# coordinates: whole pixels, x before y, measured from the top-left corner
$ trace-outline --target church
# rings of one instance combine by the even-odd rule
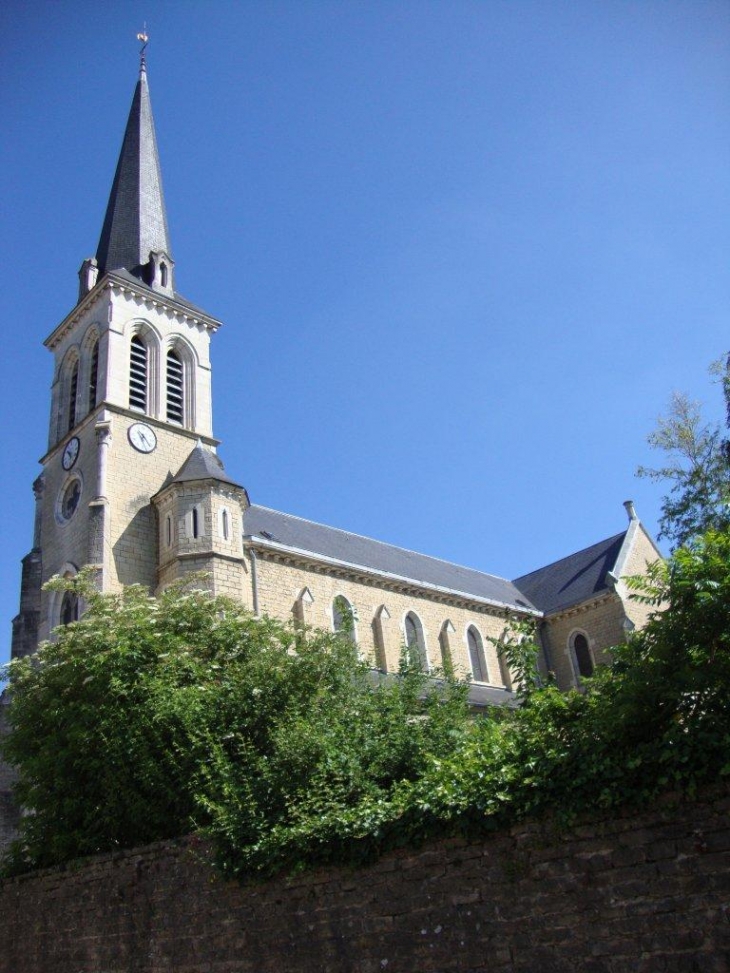
[[[210,592],[234,598],[253,612],[332,630],[355,623],[350,633],[362,658],[382,672],[396,671],[403,644],[412,645],[429,671],[447,666],[470,682],[470,701],[475,708],[514,701],[513,678],[490,641],[502,635],[510,618],[536,620],[542,651],[541,668],[553,672],[560,688],[578,687],[627,631],[644,623],[647,610],[629,599],[623,577],[641,572],[661,555],[628,501],[621,528],[614,535],[511,581],[262,506],[221,462],[213,429],[210,348],[221,322],[179,294],[168,227],[146,69],[143,58],[95,256],[82,262],[77,303],[44,341],[54,360],[49,430],[42,472],[33,485],[36,502],[33,547],[23,560],[19,613],[13,621],[12,657],[29,654],[59,626],[76,620],[83,608],[72,594],[43,591],[44,582],[56,575],[71,577],[89,567],[101,591],[118,592],[124,585],[143,584],[153,594],[193,572],[204,572]]]

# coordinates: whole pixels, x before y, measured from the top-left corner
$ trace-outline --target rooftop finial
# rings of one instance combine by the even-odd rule
[[[146,28],[146,21],[143,25],[143,30],[137,34],[137,40],[141,42],[142,46],[140,50],[140,72],[146,71],[146,67],[145,54],[149,39]]]

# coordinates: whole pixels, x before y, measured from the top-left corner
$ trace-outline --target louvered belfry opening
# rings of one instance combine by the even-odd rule
[[[167,421],[182,425],[184,416],[184,381],[183,364],[179,357],[174,351],[169,351],[167,357],[167,367],[166,371],[167,381]]]
[[[67,430],[69,431],[74,427],[76,419],[76,414],[78,389],[79,364],[77,360],[73,365],[70,380],[67,421]]]
[[[147,408],[148,362],[147,347],[139,336],[135,335],[131,340],[130,361],[129,407],[135,411],[146,412]]]
[[[99,341],[97,340],[94,345],[91,358],[88,394],[88,412],[92,411],[96,405],[98,388],[99,347]]]

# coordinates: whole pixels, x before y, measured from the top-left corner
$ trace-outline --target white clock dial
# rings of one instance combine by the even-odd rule
[[[66,445],[63,452],[62,459],[62,465],[64,470],[68,471],[73,467],[78,457],[80,449],[80,442],[78,437],[73,437]]]
[[[128,437],[131,444],[135,449],[143,453],[150,453],[156,448],[157,442],[156,434],[150,426],[144,423],[135,423],[128,429]]]

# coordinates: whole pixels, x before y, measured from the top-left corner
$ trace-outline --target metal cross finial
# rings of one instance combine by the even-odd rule
[[[140,50],[140,70],[145,70],[146,66],[145,59],[145,52],[148,45],[149,37],[147,36],[146,21],[143,25],[143,30],[137,34],[137,40],[141,42],[142,46]]]

